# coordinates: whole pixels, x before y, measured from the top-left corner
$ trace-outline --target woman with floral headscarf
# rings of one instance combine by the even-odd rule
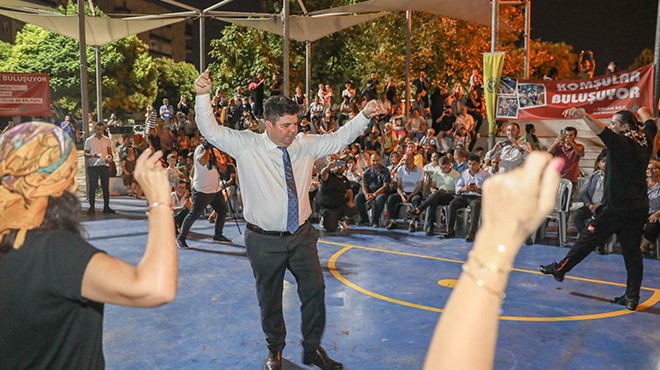
[[[149,202],[149,232],[144,256],[136,267],[96,249],[82,238],[80,225],[76,217],[81,205],[74,193],[76,187],[77,153],[72,141],[59,127],[42,123],[24,123],[0,135],[0,369],[96,369],[105,367],[102,345],[103,303],[131,306],[157,306],[175,299],[177,279],[177,256],[174,239],[174,228],[169,202],[169,186],[164,168],[158,163],[162,153],[153,154],[149,149],[138,158],[134,175],[142,187]]]

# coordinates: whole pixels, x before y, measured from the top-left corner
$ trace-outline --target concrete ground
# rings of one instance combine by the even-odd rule
[[[323,344],[330,356],[344,363],[347,369],[421,369],[432,333],[471,245],[462,239],[441,240],[401,229],[389,231],[367,227],[354,227],[348,230],[321,236],[318,247],[326,282],[327,322]],[[562,258],[568,249],[558,247],[551,233],[551,238],[522,248],[511,276],[502,310],[495,365],[495,369],[660,369],[660,260],[645,258],[645,275],[639,310],[633,313],[608,301],[624,292],[626,274],[621,254],[591,255],[571,272],[562,284],[537,272],[537,266]],[[106,305],[104,347],[108,369],[261,369],[267,352],[261,329],[252,273],[243,247],[243,238],[233,220],[228,220],[224,233],[236,243],[232,246],[212,243],[213,225],[200,218],[193,227],[189,244],[193,249],[179,252],[179,288],[175,302],[156,309],[129,308]],[[142,255],[147,235],[145,202],[126,197],[112,197],[111,204],[118,215],[85,217],[84,225],[91,243],[113,255],[136,264]],[[287,273],[283,299],[288,333],[284,369],[306,369],[301,360],[299,302],[294,278]],[[246,225],[241,221],[239,230],[244,231]]]

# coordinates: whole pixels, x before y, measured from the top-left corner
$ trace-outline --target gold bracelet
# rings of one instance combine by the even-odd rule
[[[491,288],[485,284],[483,280],[478,278],[472,274],[469,270],[469,268],[465,263],[462,267],[462,270],[465,275],[475,282],[476,285],[483,288],[488,292],[503,300],[505,299],[506,295],[504,292],[501,292]]]
[[[483,263],[471,250],[468,254],[469,259],[467,260],[474,260],[478,266],[479,272],[480,272],[484,269],[494,272],[501,273],[507,273],[511,271],[513,269],[509,268],[502,268],[492,262],[489,262]]]
[[[155,201],[157,202],[150,203],[148,206],[148,210],[146,211],[146,215],[149,215],[149,211],[157,207],[164,206],[168,206],[166,207],[170,208],[170,203],[169,201],[165,201],[161,202]]]

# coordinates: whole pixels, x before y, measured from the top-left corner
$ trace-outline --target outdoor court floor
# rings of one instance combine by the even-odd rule
[[[318,248],[325,275],[327,316],[323,345],[330,356],[344,364],[346,369],[421,369],[432,333],[471,245],[462,239],[442,240],[401,229],[389,231],[367,227],[355,227],[345,231],[321,235]],[[503,304],[495,364],[495,369],[660,369],[660,260],[645,258],[645,274],[638,312],[631,312],[608,301],[624,292],[626,275],[621,254],[591,255],[573,270],[562,284],[537,272],[538,265],[561,259],[568,249],[558,247],[555,238],[542,243],[523,247],[515,263]],[[179,289],[175,301],[156,310],[105,305],[104,350],[108,369],[261,369],[267,352],[260,325],[252,272],[243,247],[243,238],[232,219],[227,221],[224,233],[238,245],[230,246],[212,243],[213,226],[203,218],[193,225],[189,243],[193,250],[179,251]],[[132,263],[137,263],[142,255],[147,235],[147,222],[144,214],[145,202],[123,197],[112,197],[111,204],[118,215],[106,216],[101,213],[84,221],[89,240],[95,246]],[[287,272],[283,299],[288,333],[284,356],[284,369],[308,369],[301,361],[300,314],[295,279]]]

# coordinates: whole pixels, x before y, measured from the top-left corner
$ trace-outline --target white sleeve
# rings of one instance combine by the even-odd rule
[[[357,116],[336,131],[329,134],[319,135],[306,135],[305,141],[314,141],[314,145],[310,148],[315,158],[321,158],[333,153],[339,152],[344,147],[353,142],[364,130],[367,126],[370,120],[361,112]]]
[[[235,158],[239,157],[243,153],[255,142],[256,134],[248,130],[238,131],[219,125],[215,118],[211,105],[209,93],[201,95],[197,95],[195,109],[197,126],[201,134],[212,144],[222,151]]]

